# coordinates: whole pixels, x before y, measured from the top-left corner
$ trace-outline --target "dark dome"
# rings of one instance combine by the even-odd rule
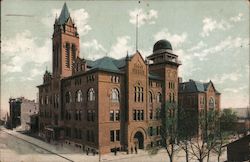
[[[168,49],[172,50],[172,48],[171,44],[168,40],[162,39],[164,40],[160,40],[155,43],[153,48],[153,52],[157,52],[155,51],[163,49]]]

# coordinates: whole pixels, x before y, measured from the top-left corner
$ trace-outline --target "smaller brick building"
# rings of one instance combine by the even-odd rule
[[[180,111],[183,110],[188,113],[191,114],[191,118],[189,122],[192,124],[192,128],[194,128],[194,134],[198,133],[199,129],[198,128],[198,122],[200,116],[201,118],[201,115],[205,115],[209,110],[215,110],[219,111],[220,109],[220,94],[216,89],[212,81],[211,81],[204,83],[197,81],[191,80],[191,79],[187,82],[182,82],[180,78],[179,77],[179,81],[178,102],[178,107]]]
[[[10,111],[10,128],[15,128],[19,126],[20,126],[19,129],[25,130],[30,129],[30,127],[28,123],[30,123],[30,116],[34,114],[38,114],[39,109],[38,107],[38,103],[35,102],[35,100],[30,100],[23,97],[18,97],[20,98],[11,98],[9,99]]]

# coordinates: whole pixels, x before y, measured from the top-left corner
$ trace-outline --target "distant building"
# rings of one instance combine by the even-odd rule
[[[237,124],[237,129],[238,133],[247,133],[245,132],[250,131],[250,108],[231,108],[232,111],[236,113],[238,121],[237,119],[237,121],[236,126]]]
[[[34,100],[29,100],[23,97],[19,97],[21,98],[11,98],[9,99],[10,111],[10,118],[9,116],[10,122],[10,128],[14,128],[19,127],[21,128],[19,129],[26,130],[30,128],[28,123],[30,122],[30,115],[37,114],[38,114],[39,110],[38,105]]]
[[[228,144],[227,147],[227,161],[230,162],[249,162],[250,158],[250,135],[248,135]]]

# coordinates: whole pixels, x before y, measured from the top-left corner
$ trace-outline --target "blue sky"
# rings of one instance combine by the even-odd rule
[[[80,36],[81,57],[92,59],[96,59],[106,55],[117,58],[126,56],[127,51],[131,54],[135,52],[135,19],[137,12],[139,15],[139,36],[138,38],[139,50],[144,57],[151,54],[154,43],[160,39],[168,39],[172,44],[174,52],[178,55],[183,64],[179,69],[179,75],[185,81],[192,79],[200,81],[207,81],[212,80],[218,90],[222,93],[221,100],[222,100],[221,107],[246,107],[249,103],[249,4],[248,0],[228,1],[149,1],[143,0],[138,3],[138,1],[66,1],[72,17],[77,25]],[[37,94],[37,90],[36,86],[42,83],[42,77],[46,67],[51,71],[51,51],[52,44],[51,39],[55,17],[60,15],[60,11],[65,1],[2,0],[2,6],[1,16],[2,43],[1,68],[1,110],[8,110],[8,98],[13,97],[24,96],[30,99],[36,99]]]

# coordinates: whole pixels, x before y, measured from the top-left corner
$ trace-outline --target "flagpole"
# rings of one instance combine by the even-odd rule
[[[136,51],[138,51],[138,13],[136,16]]]

